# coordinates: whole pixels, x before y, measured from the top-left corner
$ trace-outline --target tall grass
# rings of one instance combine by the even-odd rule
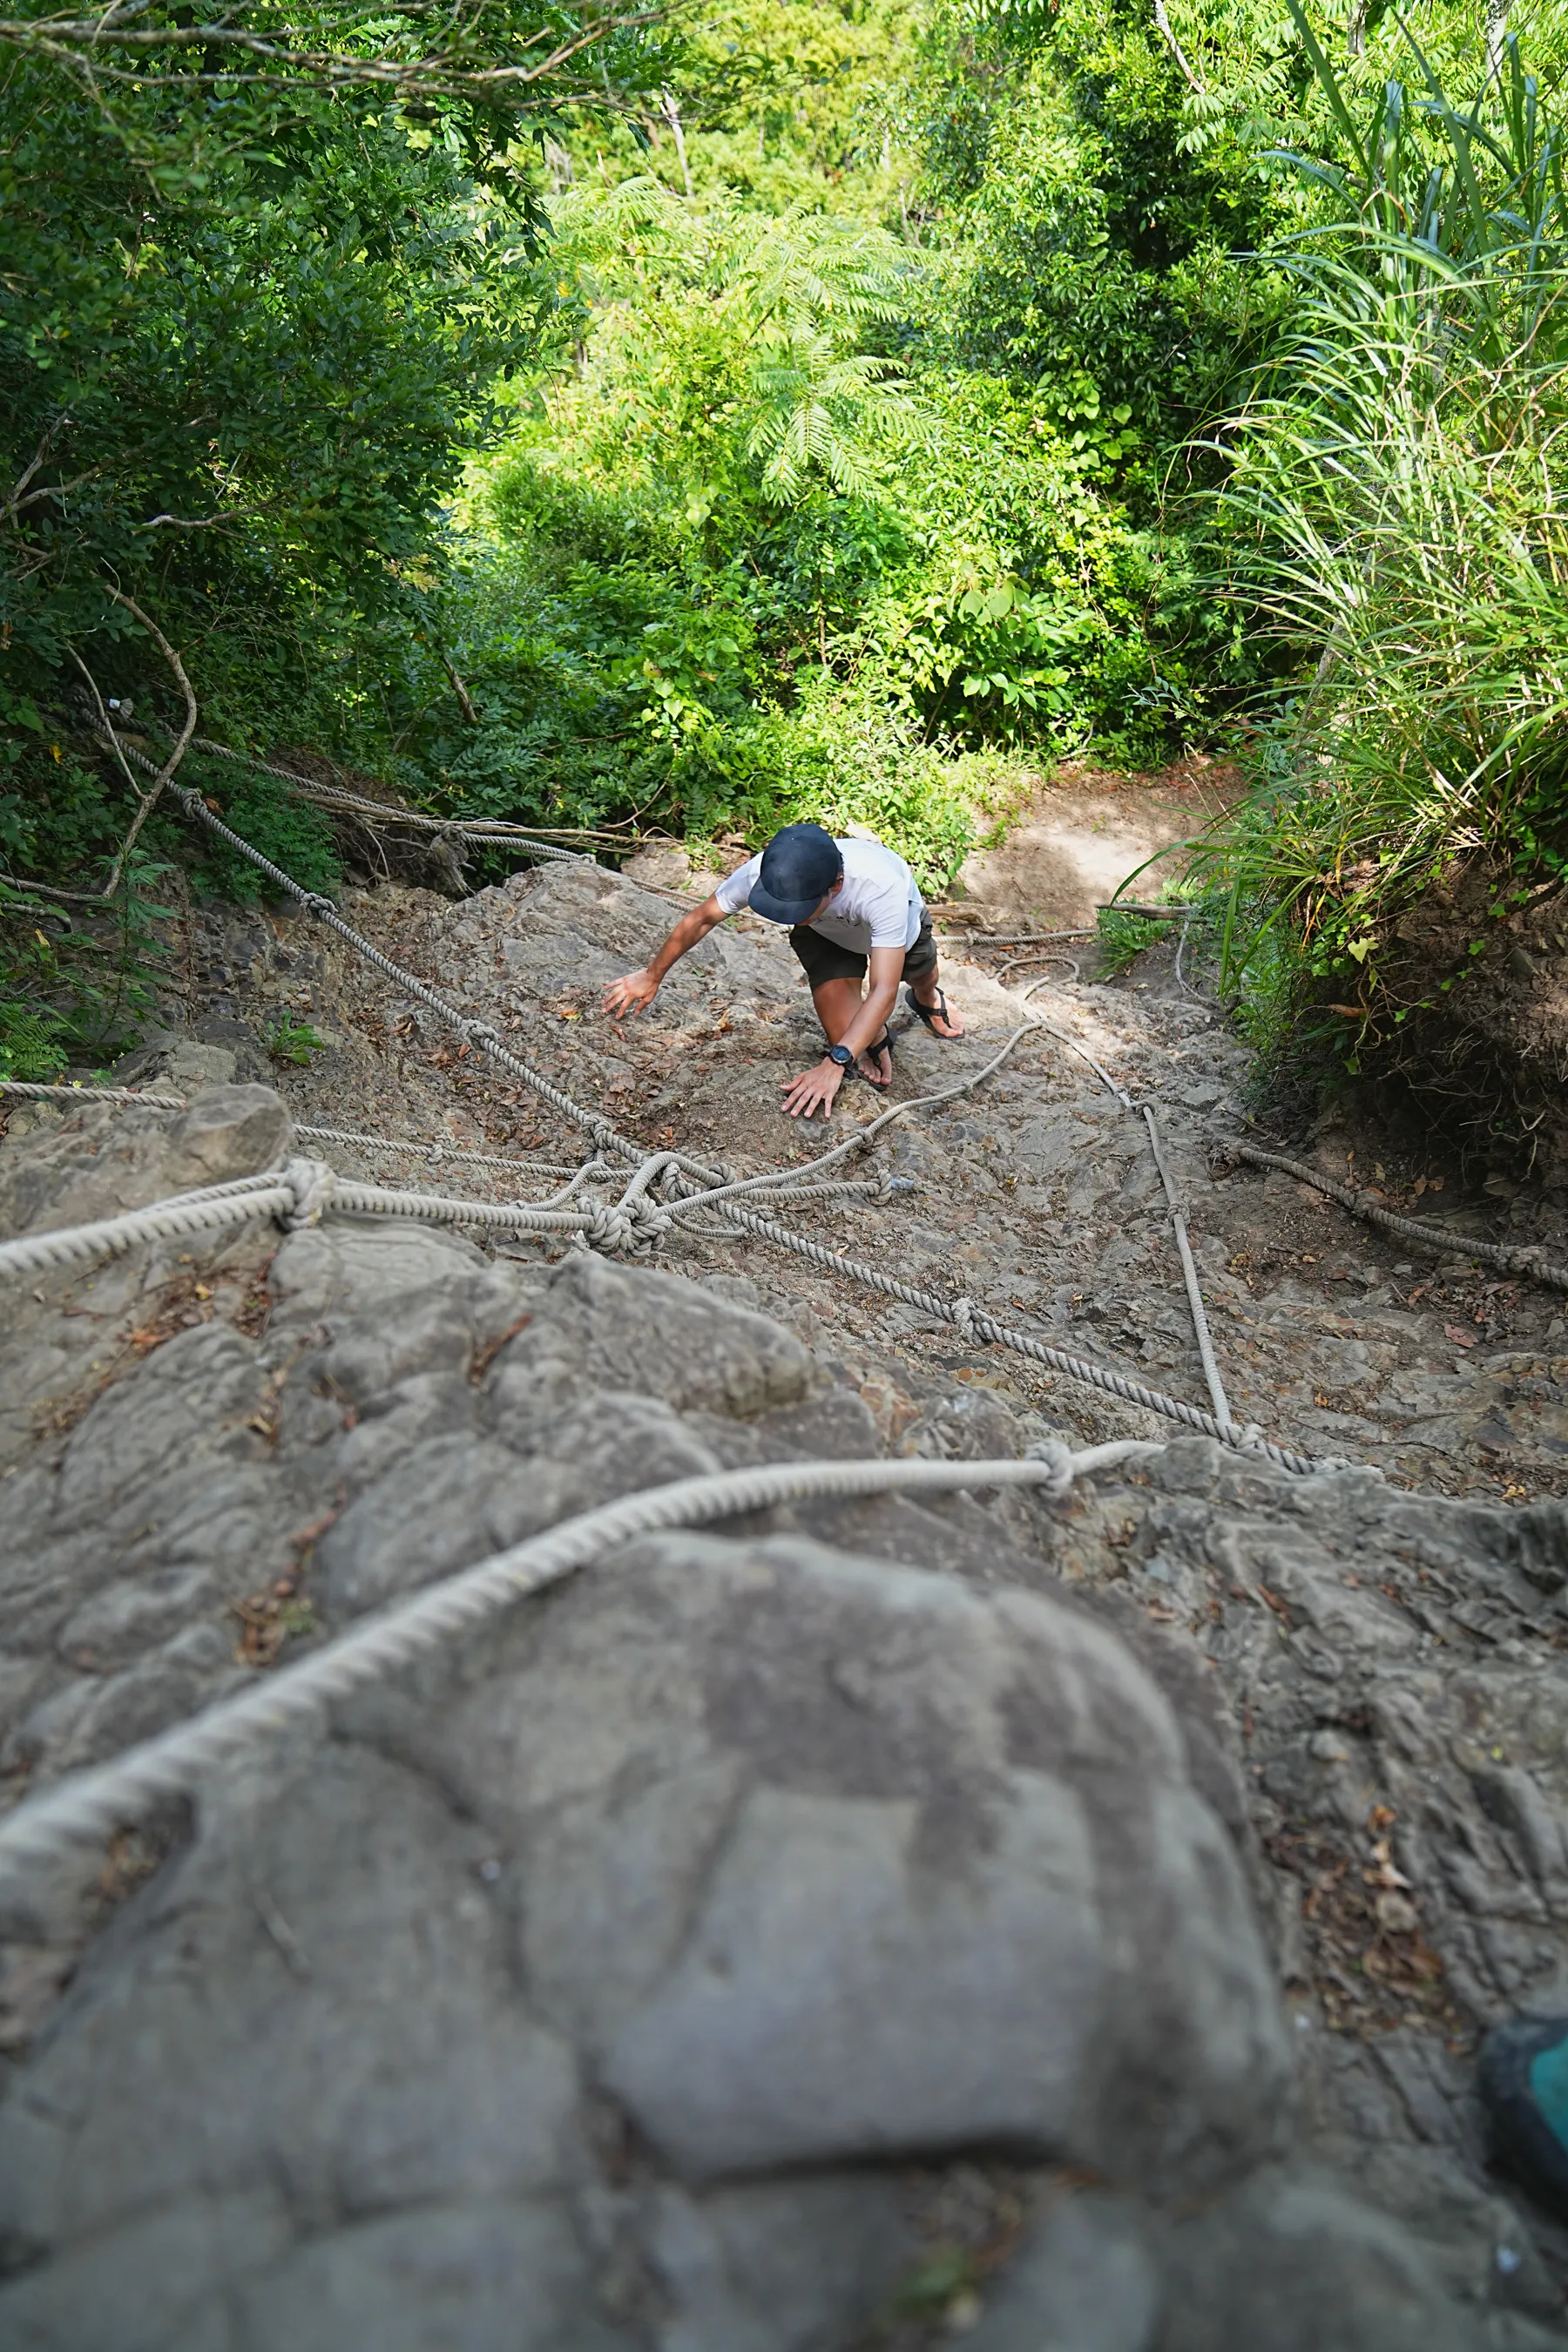
[[[1529,870],[1568,871],[1568,222],[1563,139],[1511,40],[1468,108],[1451,105],[1412,42],[1416,96],[1391,81],[1360,127],[1295,0],[1288,0],[1339,123],[1348,161],[1292,160],[1322,187],[1328,220],[1286,257],[1299,290],[1289,333],[1218,438],[1230,469],[1215,504],[1227,588],[1294,656],[1300,690],[1265,732],[1249,801],[1198,860],[1221,914],[1226,983],[1258,988],[1278,1016],[1289,998],[1331,980],[1346,1010],[1377,1024],[1377,971],[1403,905],[1474,856]]]

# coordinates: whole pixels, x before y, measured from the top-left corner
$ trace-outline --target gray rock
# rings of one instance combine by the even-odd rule
[[[528,1624],[527,1699],[496,1676],[425,1730],[431,1767],[473,1807],[522,1840],[524,1968],[558,2025],[595,2050],[597,2069],[657,2147],[689,2178],[993,2142],[1194,2179],[1272,2142],[1286,2063],[1277,2011],[1234,1846],[1187,1781],[1181,1738],[1168,1706],[1110,1634],[1056,1601],[1006,1591],[986,1600],[955,1583],[781,1540],[751,1548],[676,1536],[638,1546],[624,1570],[575,1584]],[[553,1819],[533,1791],[582,1790]],[[626,1790],[607,1811],[595,1789]]]
[[[0,2104],[0,2339],[37,2347],[248,2352],[362,2342],[405,2352],[847,2352],[921,2261],[906,2176],[985,2150],[1093,2168],[1118,2187],[1053,2204],[991,2294],[978,2338],[994,2352],[1296,2345],[1267,2299],[1300,2302],[1326,2344],[1458,2343],[1441,2280],[1499,2324],[1536,2325],[1547,2289],[1527,2237],[1506,2297],[1490,2260],[1504,2208],[1474,2182],[1460,2101],[1413,2029],[1383,2070],[1305,2071],[1310,2131],[1408,2230],[1287,2168],[1294,2102],[1275,1970],[1249,1890],[1273,1891],[1253,1832],[1310,1810],[1363,1863],[1368,1807],[1391,1794],[1446,1960],[1500,1975],[1558,1930],[1567,1882],[1554,1682],[1522,1654],[1563,1621],[1568,1555],[1559,1516],[1456,1511],[1348,1475],[1301,1486],[1195,1442],[1057,1512],[1023,1501],[817,1505],[636,1545],[336,1712],[329,1736],[215,1776],[159,1870],[126,1897],[13,1911],[0,1990],[13,2071]],[[875,1453],[878,1425],[858,1391],[734,1294],[575,1255],[554,1269],[495,1263],[453,1234],[330,1220],[279,1246],[259,1337],[215,1322],[153,1346],[8,1482],[0,1586],[5,1764],[40,1785],[244,1682],[230,1603],[284,1584],[335,1621],[384,1602],[597,1501],[723,1463]],[[1034,1427],[985,1389],[931,1390],[901,1442],[930,1454],[1015,1452]],[[1255,1777],[1241,1773],[1225,1691],[1252,1693]],[[1463,1824],[1463,1854],[1420,1811],[1421,1787]],[[45,1306],[31,1345],[65,1348],[73,1321]],[[1474,1601],[1500,1634],[1456,1630]]]
[[[1160,2352],[1210,2352],[1215,2345],[1244,2347],[1250,2352],[1471,2352],[1476,2336],[1441,2291],[1411,2240],[1384,2217],[1321,2179],[1287,2171],[1266,2171],[1201,2216],[1169,2231],[1163,2252],[1165,2321]]]
[[[721,2189],[699,2198],[675,2183],[663,2183],[655,2193],[646,2228],[647,2260],[671,2308],[658,2335],[658,2352],[818,2352],[818,2347],[845,2343],[873,2321],[920,2251],[895,2181],[853,2172]]]
[[[1091,2190],[1058,2193],[987,2300],[984,2318],[963,2337],[968,2352],[1155,2352],[1163,2294],[1149,2216],[1125,2198]]]
[[[57,1230],[121,1213],[179,1193],[279,1167],[291,1149],[293,1124],[280,1096],[259,1086],[222,1086],[195,1095],[184,1112],[174,1115],[138,1108],[84,1107],[54,1127],[0,1147],[0,1231],[15,1234]]]

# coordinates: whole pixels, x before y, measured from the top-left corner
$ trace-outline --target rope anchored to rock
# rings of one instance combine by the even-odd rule
[[[517,1236],[561,1234],[612,1254],[644,1253],[669,1230],[679,1207],[704,1207],[712,1196],[698,1191],[682,1203],[668,1203],[654,1196],[652,1183],[674,1154],[652,1159],[615,1202],[566,1204],[563,1193],[549,1203],[500,1205],[364,1184],[341,1176],[324,1161],[298,1156],[279,1171],[201,1189],[105,1220],[0,1242],[0,1279],[110,1259],[142,1243],[174,1239],[272,1217],[290,1231],[317,1223],[328,1207],[345,1213],[483,1229]],[[879,1183],[804,1185],[806,1197],[864,1197],[880,1192]]]
[[[172,789],[186,814],[219,836],[402,989],[595,1139],[595,1144],[644,1170],[657,1160],[668,1201],[657,1205],[648,1195],[652,1178],[635,1179],[626,1200],[568,1214],[564,1208],[481,1212],[479,1204],[436,1201],[426,1195],[384,1195],[385,1201],[422,1202],[423,1209],[385,1207],[384,1214],[426,1214],[440,1222],[497,1225],[509,1215],[516,1232],[548,1230],[543,1220],[560,1220],[576,1244],[620,1252],[646,1249],[670,1230],[676,1207],[689,1210],[766,1188],[774,1198],[808,1197],[807,1182],[850,1152],[866,1149],[880,1128],[910,1111],[966,1093],[994,1073],[1031,1029],[1042,1029],[1084,1060],[1127,1109],[1139,1108],[1080,1042],[1030,1011],[983,1069],[931,1097],[892,1107],[849,1139],[803,1166],[740,1180],[677,1153],[653,1154],[555,1087],[504,1048],[493,1025],[461,1012],[343,921],[330,900],[300,885],[216,815],[197,792],[175,784]],[[1215,1410],[1212,1416],[1124,1378],[1114,1393],[1238,1446],[1243,1444],[1221,1382],[1181,1205],[1163,1158],[1152,1112],[1143,1111],[1171,1209],[1202,1364]],[[1040,1356],[1066,1376],[1104,1389],[1110,1384],[1100,1370],[1058,1350]],[[1006,1328],[981,1317],[973,1328],[1006,1347],[1024,1340],[1023,1353],[1039,1354],[1044,1343],[998,1336]],[[1268,1457],[1297,1471],[1315,1467],[1307,1457],[1268,1444]],[[852,1271],[858,1264],[827,1251],[816,1260],[835,1270]],[[791,1234],[780,1244],[811,1256],[820,1246]],[[892,1277],[876,1277],[871,1286],[889,1289]],[[948,1314],[948,1303],[939,1301],[927,1311]],[[769,1238],[784,1238],[785,1228],[768,1227]],[[851,1278],[866,1279],[872,1270],[858,1268]],[[5,1249],[0,1245],[0,1273],[5,1269]]]

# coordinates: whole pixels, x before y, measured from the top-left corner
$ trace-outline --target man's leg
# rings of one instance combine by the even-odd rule
[[[963,1034],[963,1019],[952,1013],[943,1015],[934,940],[928,913],[922,919],[920,935],[908,955],[905,970],[910,990],[920,1004],[931,1009],[933,1033],[943,1038],[957,1038]]]
[[[839,1043],[860,1011],[864,1001],[864,983],[859,978],[826,979],[815,984],[812,992],[816,1011],[830,1045]],[[857,1058],[857,1068],[874,1084],[886,1087],[891,1081],[891,1060],[886,1048],[875,1055],[863,1053]]]

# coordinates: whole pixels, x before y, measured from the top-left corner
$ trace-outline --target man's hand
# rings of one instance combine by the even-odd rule
[[[613,982],[605,993],[604,1009],[614,1015],[637,1014],[646,1010],[657,994],[660,982],[647,968]]]
[[[811,1069],[787,1084],[782,1108],[790,1117],[811,1118],[819,1108],[826,1119],[832,1108],[843,1078],[843,1071],[837,1065],[826,1058]]]

